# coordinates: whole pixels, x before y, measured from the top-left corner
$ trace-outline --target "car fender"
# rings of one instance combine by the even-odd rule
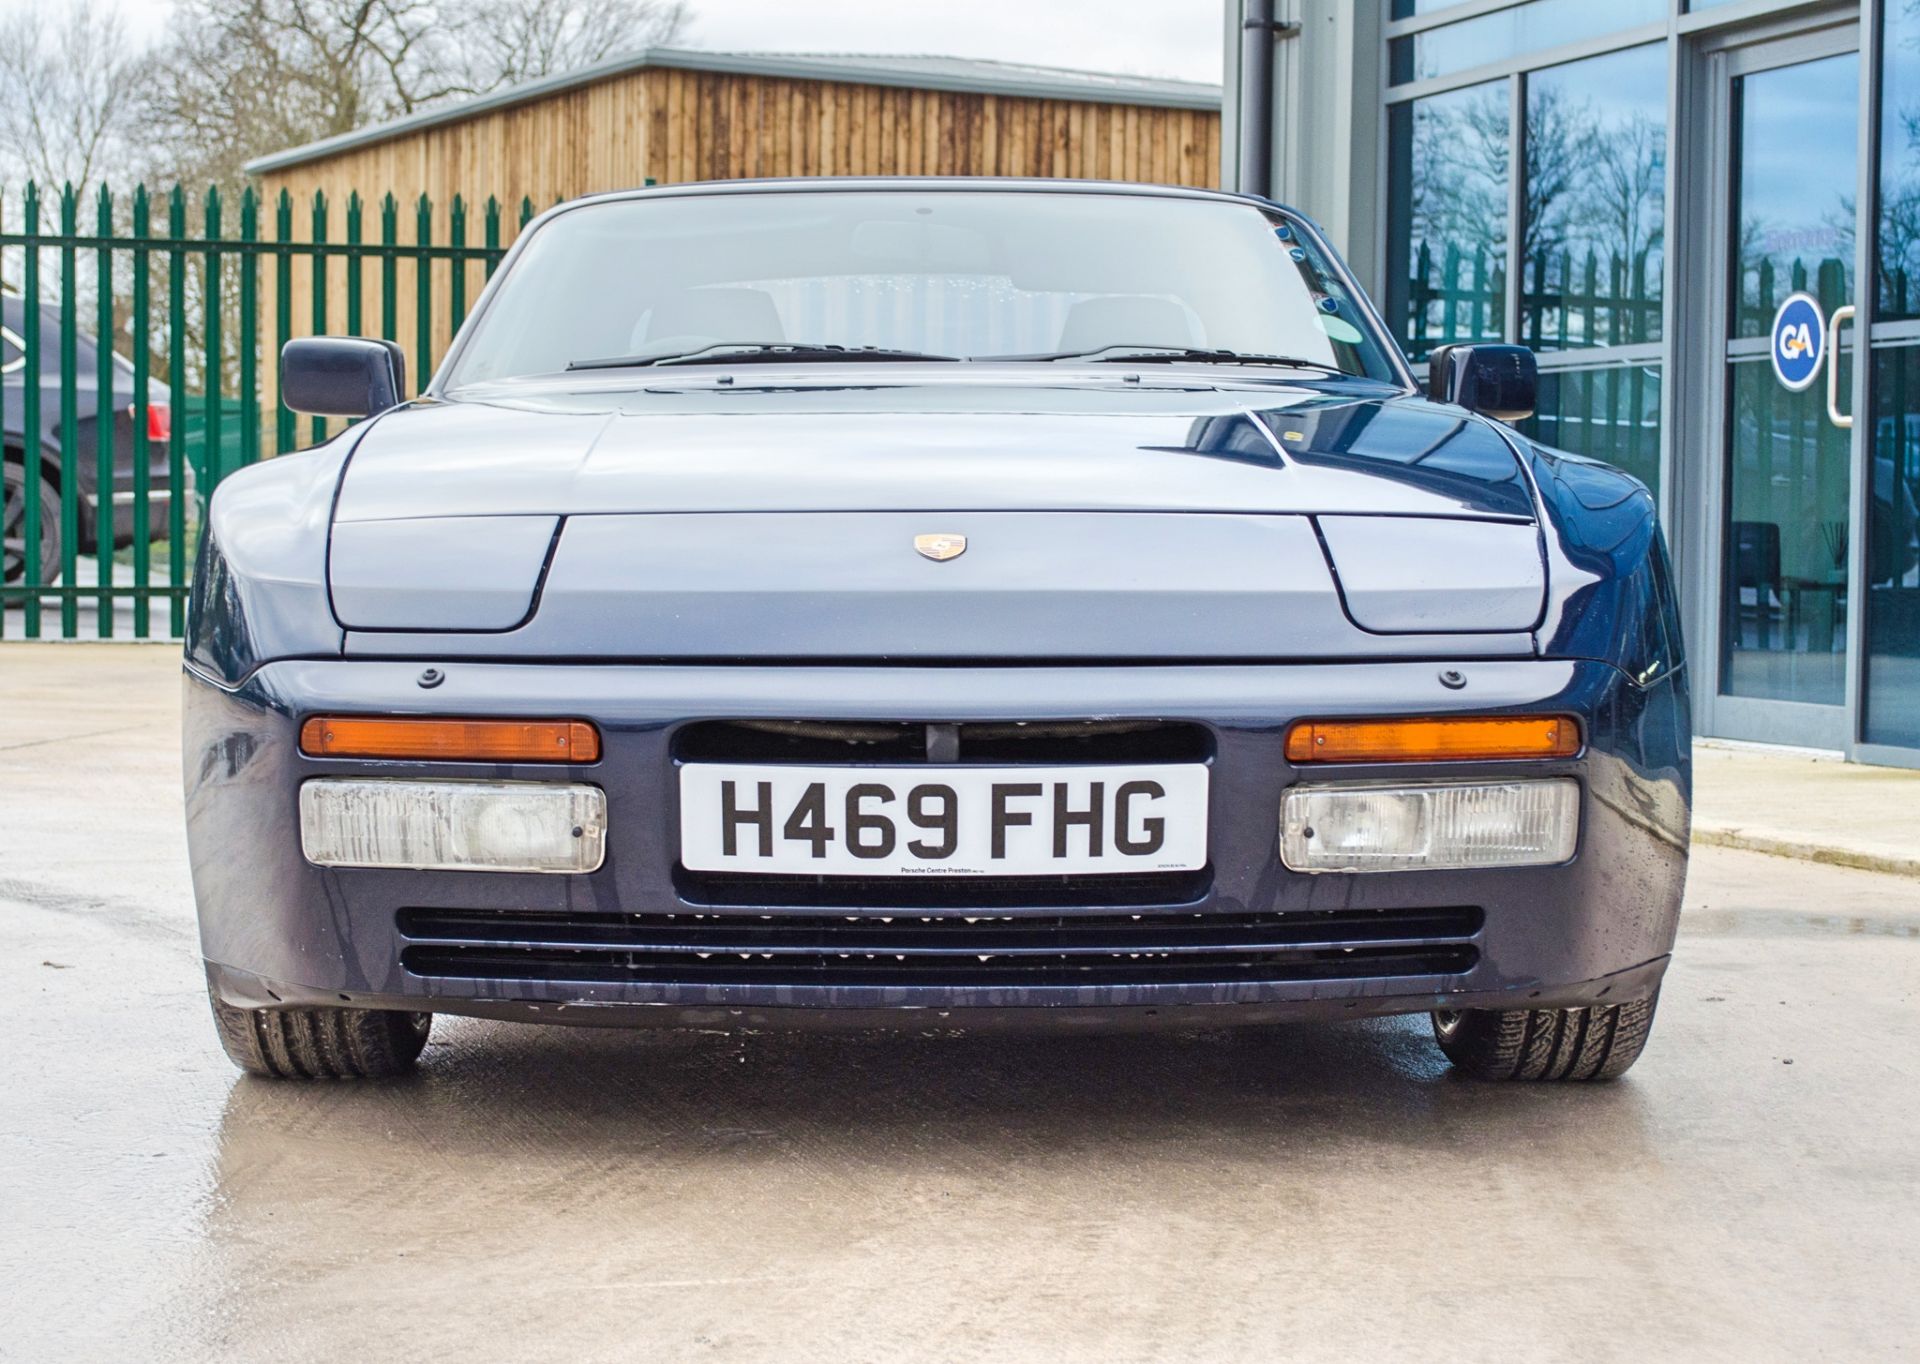
[[[264,662],[272,659],[338,657],[344,640],[328,603],[327,560],[332,513],[342,475],[354,449],[374,422],[366,422],[319,446],[245,467],[226,477],[211,495],[188,604],[185,639],[187,667],[225,688],[237,687]]]

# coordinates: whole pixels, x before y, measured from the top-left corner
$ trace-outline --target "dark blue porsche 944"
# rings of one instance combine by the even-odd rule
[[[1452,1063],[1484,1078],[1612,1079],[1645,1044],[1682,897],[1690,808],[1688,693],[1666,556],[1648,490],[1620,471],[1537,446],[1510,427],[1533,407],[1534,360],[1518,347],[1443,347],[1424,391],[1353,279],[1308,220],[1262,200],[1180,189],[1058,182],[869,180],[690,185],[603,196],[555,208],[523,233],[421,397],[405,402],[404,360],[386,343],[337,337],[292,342],[282,357],[282,395],[297,411],[364,418],[324,446],[239,471],[214,496],[192,600],[184,686],[186,807],[204,953],[219,1036],[240,1067],[286,1078],[392,1074],[414,1063],[435,1013],[598,1025],[1213,1025],[1424,1012]]]

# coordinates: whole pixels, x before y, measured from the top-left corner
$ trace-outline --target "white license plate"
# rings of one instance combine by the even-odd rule
[[[691,763],[681,768],[681,859],[688,870],[882,876],[972,876],[1146,872],[1200,869],[1207,859],[1208,768],[1202,764],[1042,768],[830,767]]]

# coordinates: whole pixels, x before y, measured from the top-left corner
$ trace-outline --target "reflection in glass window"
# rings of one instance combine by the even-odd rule
[[[1632,474],[1657,494],[1659,485],[1660,433],[1660,369],[1653,365],[1611,365],[1589,369],[1542,370],[1535,415],[1518,426],[1522,433],[1546,445],[1607,462]]]
[[[1393,84],[1436,78],[1534,51],[1614,33],[1639,25],[1665,22],[1668,16],[1668,0],[1534,0],[1528,3],[1395,39],[1390,44],[1390,79]]]
[[[1920,747],[1920,346],[1904,346],[1875,352],[1872,501],[1868,551],[1865,738],[1874,743]]]
[[[1509,83],[1496,81],[1394,106],[1390,112],[1388,304],[1391,324],[1410,355],[1419,360],[1435,345],[1457,341],[1499,339],[1503,331],[1510,163]]]
[[[1882,322],[1920,317],[1920,0],[1887,0],[1883,45],[1884,67],[1881,124],[1882,157],[1880,175],[1879,245],[1880,268],[1878,316]]]
[[[1847,54],[1741,77],[1736,99],[1738,163],[1734,209],[1739,282],[1733,336],[1767,336],[1778,304],[1792,291],[1814,292],[1827,312],[1852,300],[1857,153],[1858,57]]]
[[[1847,577],[1850,530],[1847,503],[1850,457],[1849,435],[1828,420],[1821,386],[1797,394],[1781,388],[1765,355],[1731,363],[1729,461],[1723,571],[1721,691],[1734,695],[1826,705],[1844,704],[1845,653],[1850,611]]]
[[[1666,146],[1666,47],[1655,44],[1534,73],[1527,79],[1523,256],[1522,339],[1539,350],[1660,340]]]

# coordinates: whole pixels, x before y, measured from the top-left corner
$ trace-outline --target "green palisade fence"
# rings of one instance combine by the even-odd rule
[[[356,192],[338,207],[318,193],[302,213],[286,192],[264,205],[250,188],[238,196],[149,191],[46,194],[30,183],[17,203],[0,203],[0,274],[7,310],[0,421],[13,474],[0,490],[7,562],[0,586],[0,637],[179,636],[207,496],[220,480],[242,466],[337,435],[343,423],[298,419],[277,402],[277,355],[286,339],[332,330],[394,339],[408,349],[410,383],[422,386],[510,241],[537,211],[529,200],[511,209],[490,198],[479,208],[481,245],[469,245],[471,208],[457,195],[442,211],[423,197],[404,208],[390,193],[371,205]],[[411,218],[409,240],[401,240],[402,213]]]

